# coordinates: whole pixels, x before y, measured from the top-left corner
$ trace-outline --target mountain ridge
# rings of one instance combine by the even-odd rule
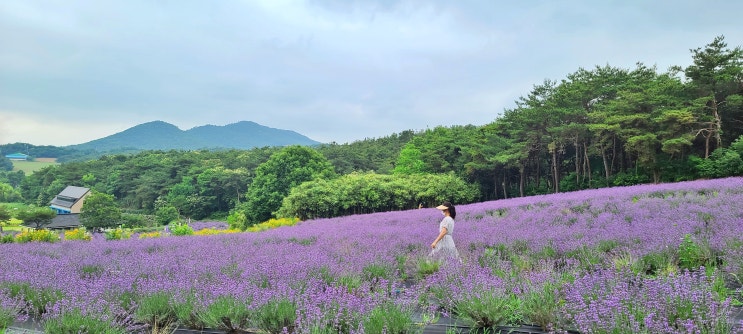
[[[123,131],[81,144],[69,145],[64,147],[79,150],[91,150],[101,152],[123,150],[168,150],[172,149],[181,150],[210,149],[249,149],[258,147],[275,146],[300,145],[312,146],[320,143],[294,131],[267,127],[251,121],[241,121],[221,126],[209,124],[197,126],[187,130],[183,130],[172,124],[160,120],[156,120],[136,125]]]

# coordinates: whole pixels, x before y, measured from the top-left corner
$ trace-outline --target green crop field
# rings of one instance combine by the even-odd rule
[[[45,167],[58,164],[54,158],[38,158],[33,161],[18,161],[16,160],[12,161],[13,165],[13,170],[15,171],[22,170],[27,175],[33,174],[34,172],[39,170]]]

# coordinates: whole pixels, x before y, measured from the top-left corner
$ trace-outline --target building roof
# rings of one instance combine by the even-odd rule
[[[28,158],[28,155],[21,153],[12,153],[14,154],[9,154],[5,155],[5,157],[11,159],[16,158],[20,158],[24,159]]]
[[[70,208],[81,198],[91,190],[89,188],[73,186],[67,186],[64,190],[57,195],[51,202],[50,205],[62,208]]]
[[[53,218],[51,223],[43,226],[43,228],[50,229],[60,229],[77,228],[82,226],[80,219],[79,214],[66,214],[62,215],[58,215]],[[21,225],[31,228],[36,228],[35,224],[30,224],[24,223]]]

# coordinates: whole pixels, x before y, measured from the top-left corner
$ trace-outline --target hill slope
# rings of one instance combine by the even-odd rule
[[[171,124],[161,121],[154,121],[138,125],[116,134],[81,144],[66,146],[78,150],[94,150],[100,152],[117,151],[125,149],[148,150],[167,150],[171,149],[186,150],[212,148],[224,148],[247,149],[269,146],[304,145],[315,145],[320,143],[293,131],[272,128],[248,121],[244,121],[223,126],[208,125],[196,127],[185,131]]]

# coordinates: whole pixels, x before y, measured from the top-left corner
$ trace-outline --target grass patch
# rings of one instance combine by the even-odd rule
[[[44,158],[38,158],[34,161],[20,161],[16,160],[12,161],[13,167],[13,171],[17,171],[21,170],[27,175],[33,174],[34,172],[42,169],[49,166],[57,165],[56,159]]]
[[[28,228],[21,226],[22,221],[15,218],[11,218],[9,221],[1,223],[2,228],[4,232],[9,232],[11,231],[20,232]],[[0,206],[3,206],[10,212],[11,216],[15,215],[16,213],[30,207],[26,204],[22,203],[0,203]]]

